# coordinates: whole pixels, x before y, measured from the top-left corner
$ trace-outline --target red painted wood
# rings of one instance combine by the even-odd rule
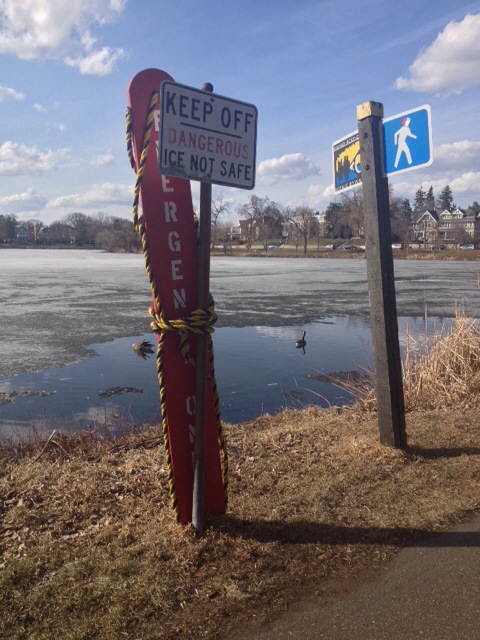
[[[170,320],[188,316],[197,306],[197,242],[193,213],[190,182],[182,179],[161,176],[157,168],[158,112],[152,129],[145,170],[141,184],[140,199],[148,241],[150,258],[153,275],[166,318]],[[181,522],[191,522],[193,482],[193,442],[191,434],[194,428],[195,374],[193,366],[185,362],[180,352],[178,336],[173,332],[167,332],[164,347],[164,375],[166,394],[166,409],[174,480]],[[218,514],[223,513],[225,501],[219,449],[216,428],[216,420],[212,385],[210,381],[207,385],[206,431],[205,513]],[[140,158],[147,112],[153,90],[159,91],[162,80],[173,80],[168,74],[157,69],[148,69],[139,73],[131,80],[127,93],[128,104],[131,109],[135,158]],[[175,304],[174,290],[185,297],[186,307]],[[196,338],[190,334],[189,340],[190,352],[195,357]]]

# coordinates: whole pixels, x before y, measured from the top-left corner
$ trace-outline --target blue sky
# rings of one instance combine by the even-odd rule
[[[455,0],[354,1],[258,0],[214,0],[169,2],[145,0],[0,0],[0,213],[14,213],[21,219],[40,219],[46,224],[74,211],[130,217],[134,177],[125,153],[126,88],[134,74],[151,66],[165,70],[180,83],[196,87],[211,81],[216,93],[254,104],[258,107],[257,178],[254,193],[290,206],[305,205],[321,210],[333,199],[331,143],[356,129],[356,105],[372,99],[383,103],[386,117],[426,104],[431,106],[435,161],[431,166],[390,178],[396,195],[412,198],[417,187],[433,185],[436,195],[449,182],[458,206],[466,206],[480,197],[480,3]],[[253,192],[214,186],[214,198],[227,201],[232,217]],[[193,184],[194,204],[198,201],[198,183]]]

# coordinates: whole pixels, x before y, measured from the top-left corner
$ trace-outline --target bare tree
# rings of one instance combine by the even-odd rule
[[[39,220],[31,219],[24,223],[23,222],[23,226],[27,229],[29,236],[29,242],[37,242],[39,239],[41,231],[43,227],[43,223]]]
[[[220,217],[222,217],[226,214],[230,213],[227,205],[221,196],[217,201],[212,201],[211,215],[212,227],[215,227]]]
[[[108,219],[107,227],[97,233],[95,240],[95,244],[101,248],[109,252],[129,252],[127,253],[138,252],[141,248],[141,241],[134,229],[130,220],[116,217],[112,217]]]
[[[216,225],[212,229],[212,245],[221,246],[225,255],[228,253],[228,249],[232,246],[232,224],[228,221],[217,221]]]
[[[303,253],[307,254],[307,245],[310,234],[314,230],[314,226],[313,222],[315,213],[313,209],[301,206],[294,209],[286,209],[285,214],[285,218],[292,230],[296,231],[296,235],[303,241]]]
[[[92,224],[92,218],[83,213],[75,212],[65,216],[62,220],[63,223],[70,226],[73,230],[73,236],[75,244],[80,245],[89,244],[93,244],[94,240],[94,230]]]
[[[42,239],[48,244],[73,244],[75,240],[74,231],[73,227],[62,221],[57,221],[52,223],[47,227],[44,228],[42,234]]]
[[[355,236],[364,237],[364,222],[363,199],[363,195],[361,189],[355,189],[350,193],[346,193],[342,194],[342,199],[341,206],[343,210],[350,229],[350,236]]]
[[[460,220],[455,220],[454,225],[452,237],[455,242],[459,245],[468,242],[472,242],[472,236],[467,232],[465,228],[462,224]]]
[[[255,239],[259,238],[266,249],[271,239],[280,236],[282,231],[282,225],[284,218],[282,208],[276,203],[271,201],[268,197],[262,198],[255,195],[251,195],[247,203],[238,210],[238,216],[248,220],[250,224],[249,229],[249,236],[247,239],[247,245],[252,243]]]

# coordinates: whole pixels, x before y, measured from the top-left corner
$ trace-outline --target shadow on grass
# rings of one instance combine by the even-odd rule
[[[409,446],[407,451],[411,454],[426,459],[432,459],[451,458],[460,457],[464,455],[480,455],[480,448],[478,447],[445,448],[426,448],[411,446]]]
[[[297,545],[309,544],[332,545],[365,545],[459,547],[480,547],[480,531],[449,531],[441,533],[425,529],[395,527],[393,528],[337,526],[305,521],[288,522],[276,521],[252,521],[239,519],[233,516],[229,515],[216,519],[217,525],[221,530],[234,538],[250,539],[263,543],[277,542],[282,544]]]

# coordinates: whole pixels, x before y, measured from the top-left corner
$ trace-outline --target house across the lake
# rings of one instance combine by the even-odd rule
[[[480,240],[480,217],[468,214],[463,209],[457,208],[452,211],[446,210],[439,213],[433,210],[427,210],[419,214],[413,221],[411,225],[411,241],[427,246],[440,243],[447,243],[454,246],[458,246],[469,241],[474,243]]]
[[[16,241],[21,243],[28,242],[29,238],[29,234],[27,229],[21,225],[17,225],[15,231]]]

